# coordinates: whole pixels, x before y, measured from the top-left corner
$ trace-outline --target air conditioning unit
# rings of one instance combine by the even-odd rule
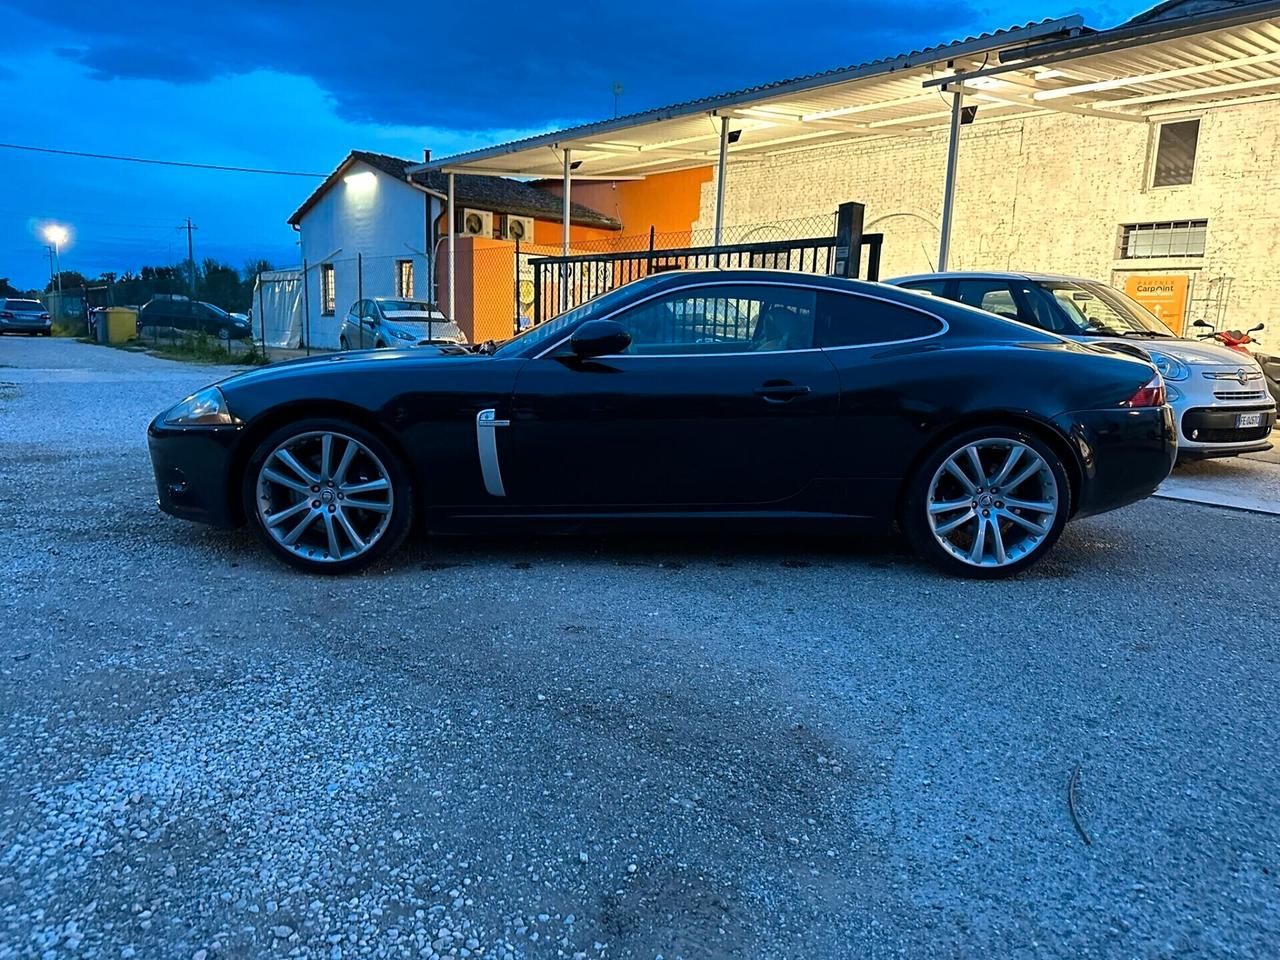
[[[462,213],[461,236],[473,236],[492,237],[492,224],[493,216],[492,212],[464,208]]]
[[[534,234],[534,219],[530,217],[524,217],[508,215],[505,220],[504,239],[526,243],[533,242]]]

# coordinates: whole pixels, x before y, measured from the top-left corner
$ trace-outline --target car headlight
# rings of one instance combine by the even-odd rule
[[[1189,374],[1188,368],[1182,361],[1168,354],[1159,351],[1152,350],[1148,351],[1151,360],[1165,380],[1177,381],[1184,380]]]
[[[162,417],[163,423],[171,425],[229,425],[241,422],[230,413],[222,392],[216,387],[208,387],[185,399],[165,412]]]
[[[411,341],[417,339],[416,335],[407,331],[394,328],[388,328],[388,331],[392,336],[402,340]]]

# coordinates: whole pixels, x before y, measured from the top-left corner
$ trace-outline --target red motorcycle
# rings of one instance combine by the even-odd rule
[[[1251,334],[1263,330],[1266,324],[1260,323],[1246,331],[1236,330],[1229,330],[1217,331],[1206,321],[1202,319],[1193,322],[1192,326],[1206,328],[1210,332],[1197,334],[1197,338],[1203,340],[1212,339],[1231,349],[1252,357],[1252,353],[1246,346],[1252,342]]]

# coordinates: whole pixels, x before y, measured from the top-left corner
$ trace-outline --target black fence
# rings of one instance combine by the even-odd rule
[[[533,321],[535,325],[617,287],[654,274],[677,270],[761,268],[879,280],[883,234],[862,234],[863,205],[847,202],[838,210],[836,235],[829,236],[662,249],[540,257],[528,261],[532,271]]]

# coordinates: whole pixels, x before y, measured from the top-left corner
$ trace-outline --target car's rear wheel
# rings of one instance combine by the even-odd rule
[[[956,575],[990,579],[1012,576],[1039,560],[1057,540],[1068,518],[1071,500],[1068,476],[1060,457],[1038,438],[1020,429],[988,427],[969,431],[944,443],[923,462],[909,482],[902,525],[918,553],[943,569]]]
[[[340,350],[345,351],[350,350],[350,346],[348,340],[344,337],[340,337]]]
[[[354,424],[328,419],[309,419],[285,426],[266,437],[249,460],[244,480],[244,502],[252,527],[269,549],[287,563],[309,572],[346,573],[361,569],[394,551],[403,541],[412,524],[413,498],[408,472],[398,456],[376,435]]]

